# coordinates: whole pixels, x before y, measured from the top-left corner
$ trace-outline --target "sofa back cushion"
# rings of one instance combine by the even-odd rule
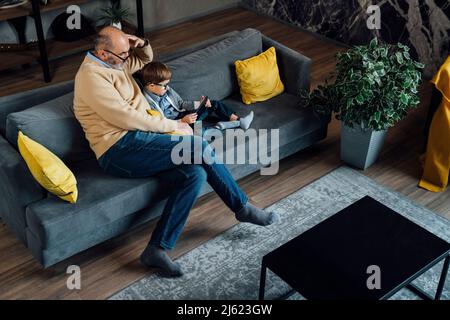
[[[254,29],[246,29],[238,33],[200,50],[194,52],[173,60],[167,63],[172,72],[171,86],[178,92],[183,99],[194,100],[198,100],[201,95],[208,95],[209,99],[221,100],[231,95],[239,90],[235,73],[234,61],[239,60],[243,60],[262,53],[262,37],[260,32]]]
[[[94,157],[94,153],[91,150],[85,136],[81,126],[75,117],[73,111],[73,92],[72,92],[23,111],[12,113],[7,116],[6,127],[6,137],[11,144],[17,147],[18,130],[19,130],[32,139],[44,146],[65,162],[74,162],[88,159]]]
[[[11,113],[21,111],[53,99],[67,93],[73,91],[73,80],[72,80],[52,85],[10,95],[6,96],[0,97],[0,134],[5,137],[6,133],[6,122],[7,116]]]

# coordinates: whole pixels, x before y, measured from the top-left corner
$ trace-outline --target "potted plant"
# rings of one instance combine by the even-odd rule
[[[388,129],[405,117],[410,108],[416,108],[419,102],[418,87],[421,80],[421,70],[425,66],[410,57],[409,48],[402,44],[393,45],[379,42],[376,37],[367,45],[353,47],[345,52],[337,53],[336,73],[332,75],[335,80],[331,83],[327,82],[311,92],[307,91],[300,92],[302,106],[314,108],[315,113],[329,115],[334,112],[337,119],[342,121],[341,142],[341,159],[349,164],[362,169],[366,169],[375,162],[383,144]]]
[[[111,25],[120,29],[122,29],[122,22],[126,20],[130,15],[129,10],[129,8],[122,8],[117,4],[112,4],[110,7],[101,9],[102,13],[103,14],[99,17],[99,21],[103,21],[107,24]]]

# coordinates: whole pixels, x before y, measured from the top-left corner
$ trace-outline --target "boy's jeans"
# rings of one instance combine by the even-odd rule
[[[197,112],[198,117],[197,116],[197,121],[201,121],[210,116],[214,114],[217,116],[220,121],[230,121],[230,119],[231,115],[235,113],[226,105],[222,102],[215,100],[211,100],[211,107],[202,109],[205,111],[201,112]],[[186,115],[189,114],[194,113],[197,111],[183,111],[177,116],[177,120],[182,118]]]
[[[211,100],[211,106],[210,108],[206,108],[205,107],[204,112],[198,113],[197,121],[201,121],[203,120],[214,113],[217,115],[220,121],[230,121],[230,117],[234,112],[227,106],[223,103],[219,101],[215,100]]]
[[[174,164],[171,158],[171,151],[180,141],[171,141],[173,136],[170,135],[139,131],[130,131],[123,137],[104,154],[98,160],[101,168],[107,173],[121,177],[134,178],[141,178],[156,175],[164,182],[168,184],[171,191],[161,217],[150,239],[150,244],[157,245],[169,250],[173,248],[184,226],[190,211],[196,200],[205,181],[207,181],[228,207],[236,213],[247,203],[248,199],[224,165],[219,163],[208,164],[204,161],[200,164]],[[208,148],[210,153],[214,156],[210,146],[205,140],[198,136],[183,136],[182,139],[189,139],[189,143],[201,145],[202,150],[191,149],[191,160],[194,156],[194,152],[200,152]]]

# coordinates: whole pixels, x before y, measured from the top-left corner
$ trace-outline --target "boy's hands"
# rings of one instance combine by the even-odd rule
[[[211,103],[210,99],[208,99],[205,105],[205,106],[209,108],[210,106],[211,108]],[[200,101],[203,101],[205,98],[206,97],[202,95],[200,99]]]
[[[195,113],[190,113],[192,114],[188,114],[184,116],[181,120],[181,122],[188,124],[192,124],[195,123],[198,115]]]

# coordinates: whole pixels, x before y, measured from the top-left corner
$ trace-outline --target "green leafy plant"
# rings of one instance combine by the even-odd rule
[[[409,48],[402,44],[393,45],[379,42],[376,37],[366,46],[357,46],[336,55],[337,61],[335,77],[333,84],[326,81],[325,85],[321,85],[311,92],[303,90],[300,94],[302,106],[312,107],[317,114],[330,115],[333,111],[337,119],[342,121],[348,127],[360,126],[364,129],[383,130],[393,126],[407,115],[409,109],[416,108],[419,102],[418,89],[421,79],[421,70],[425,66],[410,57]]]
[[[110,7],[101,9],[102,13],[102,14],[99,18],[100,21],[110,22],[114,23],[118,23],[130,17],[130,12],[129,8],[122,8],[117,5],[111,5]]]

